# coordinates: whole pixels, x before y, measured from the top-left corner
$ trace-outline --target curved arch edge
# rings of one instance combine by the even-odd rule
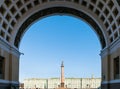
[[[105,38],[102,32],[102,31],[97,23],[90,17],[84,13],[75,9],[66,7],[51,7],[53,8],[49,8],[42,10],[41,10],[38,12],[37,12],[31,16],[22,24],[17,33],[15,38],[14,43],[15,47],[19,48],[19,46],[21,39],[22,35],[25,31],[26,28],[32,23],[41,17],[43,17],[49,15],[56,14],[54,13],[61,14],[72,14],[73,15],[81,18],[88,22],[95,30],[99,37],[99,39],[103,50],[106,46],[106,43]]]

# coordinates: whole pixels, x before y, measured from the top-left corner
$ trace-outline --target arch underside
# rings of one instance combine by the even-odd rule
[[[94,29],[98,35],[99,37],[100,42],[102,47],[102,49],[106,47],[106,44],[104,36],[102,31],[96,22],[90,17],[84,13],[75,9],[66,7],[51,7],[53,8],[49,8],[42,10],[41,10],[38,12],[37,12],[31,16],[22,24],[17,33],[15,38],[14,45],[18,48],[23,34],[29,25],[38,19],[42,17],[54,14],[70,14],[81,18],[88,22]]]

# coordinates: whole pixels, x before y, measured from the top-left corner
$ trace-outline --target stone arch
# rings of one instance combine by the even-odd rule
[[[19,47],[19,43],[22,37],[22,35],[25,31],[27,27],[35,21],[39,19],[41,17],[43,17],[56,14],[66,14],[75,16],[79,18],[81,18],[88,22],[95,30],[97,34],[99,37],[99,39],[101,43],[102,49],[106,47],[106,42],[103,31],[101,29],[97,23],[90,17],[84,13],[71,8],[63,7],[51,7],[53,8],[49,8],[42,10],[41,10],[38,12],[29,17],[21,26],[17,33],[15,38],[14,45],[17,47]]]
[[[42,17],[55,14],[67,14],[75,16],[83,19],[87,22],[93,27],[97,34],[101,43],[102,47],[101,53],[102,65],[102,89],[120,89],[120,81],[118,80],[120,77],[120,66],[115,67],[116,59],[120,61],[120,4],[119,0],[0,0],[0,60],[5,60],[4,63],[5,64],[4,69],[3,76],[4,74],[3,80],[0,81],[0,88],[3,89],[7,87],[11,87],[11,85],[18,87],[19,83],[18,81],[19,75],[19,57],[21,53],[20,53],[18,48],[19,46],[20,41],[28,26],[38,19],[40,17]],[[115,71],[118,70],[117,72]]]
[[[25,19],[28,18],[29,14],[31,14],[37,12],[39,10],[51,7],[67,7],[78,10],[79,11],[83,12],[88,15],[93,19],[94,19],[97,24],[99,24],[99,26],[103,31],[107,46],[111,43],[112,43],[118,38],[120,33],[119,28],[119,19],[120,21],[119,14],[119,4],[118,0],[117,1],[109,0],[88,0],[90,1],[84,0],[29,0],[31,1],[23,0],[15,0],[17,1],[11,0],[10,1],[4,0],[6,1],[1,1],[1,5],[0,9],[2,12],[0,17],[2,26],[1,33],[1,37],[7,41],[7,42],[12,44],[13,46],[15,38],[14,34],[16,34],[19,28],[19,27],[23,22],[21,21],[24,21],[23,18]],[[1,19],[4,17],[5,17],[5,19]],[[7,32],[5,31],[3,30],[7,30]],[[11,34],[12,36],[12,37],[10,36]],[[18,23],[20,24],[19,26]],[[7,10],[8,9],[10,10]],[[14,30],[15,29],[17,30]]]

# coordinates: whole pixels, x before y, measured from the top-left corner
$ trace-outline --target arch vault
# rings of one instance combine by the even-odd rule
[[[51,15],[56,15],[56,14],[60,15],[64,15],[64,14],[73,16],[82,19],[88,23],[95,31],[98,37],[101,44],[101,51],[102,71],[102,79],[101,88],[104,89],[120,89],[120,1],[118,0],[0,0],[0,88],[3,89],[18,88],[19,84],[19,58],[21,54],[19,51],[19,48],[20,42],[24,34],[30,25],[40,19]]]

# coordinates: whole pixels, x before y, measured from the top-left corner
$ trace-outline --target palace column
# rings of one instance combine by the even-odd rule
[[[64,87],[64,65],[62,60],[61,69],[61,87]]]

